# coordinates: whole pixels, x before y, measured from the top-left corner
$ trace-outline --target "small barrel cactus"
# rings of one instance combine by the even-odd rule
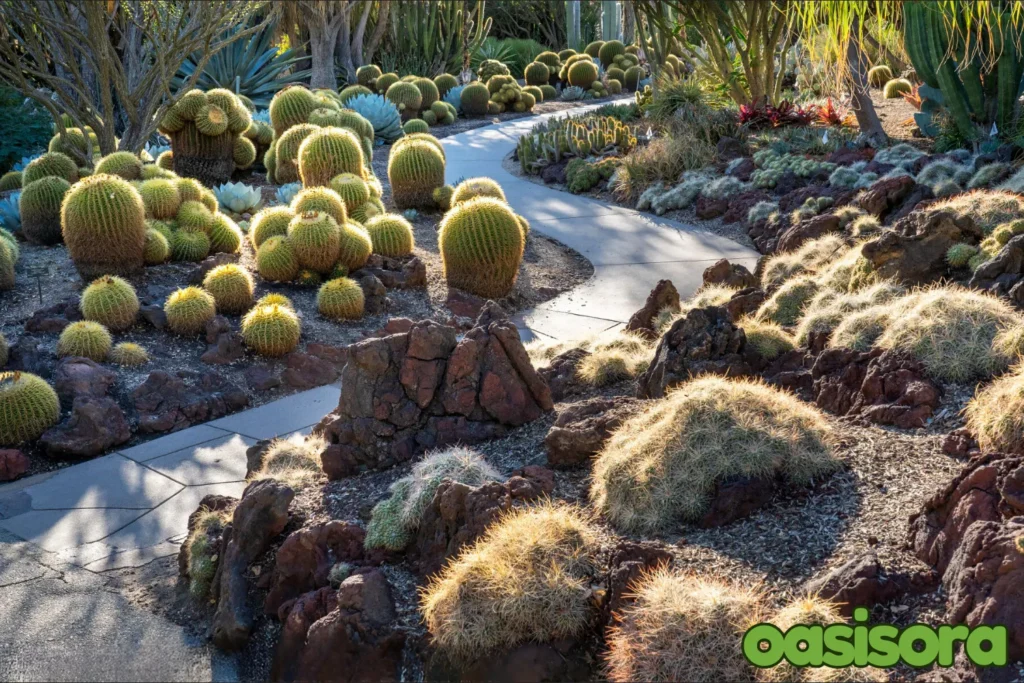
[[[112,338],[106,327],[99,323],[85,320],[72,323],[65,327],[58,340],[57,347],[57,355],[62,358],[75,356],[88,358],[97,362],[103,362],[110,351],[112,344]]]
[[[893,78],[892,70],[887,65],[880,65],[869,69],[867,76],[869,85],[875,88],[881,88],[889,81]]]
[[[294,304],[288,297],[279,293],[273,292],[265,295],[258,300],[255,305],[260,306],[277,305],[286,307],[294,310]]]
[[[310,187],[299,192],[291,203],[291,208],[295,215],[307,212],[322,212],[332,217],[339,225],[344,223],[347,219],[346,205],[341,196],[332,189],[321,187]]]
[[[96,163],[95,172],[119,176],[127,181],[137,180],[141,178],[143,163],[135,154],[125,151],[118,151],[110,154],[102,158]]]
[[[275,235],[265,240],[258,249],[256,255],[256,267],[260,276],[269,281],[288,282],[294,280],[300,268],[299,262],[294,249],[286,236]]]
[[[390,72],[389,73],[385,73],[377,77],[375,83],[375,89],[377,93],[383,95],[391,85],[398,82],[400,78],[396,73]]]
[[[571,65],[568,70],[568,80],[571,85],[585,89],[589,89],[598,78],[598,72],[597,65],[592,62],[580,60]]]
[[[304,87],[300,86],[292,86],[279,91],[273,98],[269,107],[269,114],[271,123],[277,137],[281,136],[285,131],[294,126],[306,123],[311,113],[322,105],[313,93]]]
[[[98,152],[97,146],[94,141],[94,134],[87,128],[85,132],[81,128],[73,127],[66,127],[64,135],[58,134],[53,136],[48,145],[48,152],[54,152],[61,153],[71,158],[81,156],[88,160],[92,160],[94,153]]]
[[[416,84],[400,81],[389,87],[385,95],[386,98],[395,104],[399,111],[403,120],[407,120],[411,118],[416,118],[423,102],[423,98],[422,94]]]
[[[492,179],[487,177],[477,177],[464,180],[455,187],[450,200],[451,207],[476,197],[483,196],[491,197],[506,203],[506,197],[500,185]]]
[[[286,235],[288,225],[295,216],[295,212],[289,206],[276,206],[263,209],[254,216],[250,225],[249,236],[254,248],[258,248],[269,238],[276,235]]]
[[[57,244],[62,240],[61,223],[61,208],[63,200],[71,186],[65,179],[55,176],[48,176],[29,183],[22,191],[18,200],[21,222],[21,232],[28,241],[34,244],[45,245]]]
[[[23,175],[22,171],[9,171],[0,176],[0,192],[4,192],[19,189],[23,186],[22,181]]]
[[[223,313],[240,313],[249,309],[253,303],[254,283],[251,275],[243,268],[236,264],[225,264],[211,269],[204,278],[203,287],[213,296],[217,310]]]
[[[337,222],[325,212],[309,211],[298,215],[290,222],[288,229],[288,240],[293,249],[301,268],[306,268],[319,273],[329,273],[338,259],[341,239],[341,230]]]
[[[225,253],[232,254],[238,252],[244,236],[238,225],[226,215],[218,213],[214,215],[209,234],[211,253]]]
[[[371,218],[365,225],[366,230],[370,237],[373,247],[373,253],[391,257],[405,256],[411,253],[414,247],[414,238],[412,225],[404,217],[392,214],[387,214]]]
[[[54,389],[41,378],[34,374],[23,372],[0,372],[0,446],[14,446],[37,438],[50,427],[57,423],[60,415],[59,399]]]
[[[913,85],[909,80],[902,78],[898,78],[887,81],[883,89],[883,96],[887,99],[899,99],[903,94],[910,93],[913,89]]]
[[[403,130],[406,134],[419,133],[425,133],[429,131],[429,125],[422,119],[411,119],[403,125]]]
[[[328,186],[332,178],[342,173],[352,173],[361,176],[364,172],[364,157],[359,138],[350,130],[343,128],[324,128],[314,132],[304,139],[299,149],[298,156],[299,173],[305,187],[320,186]]]
[[[147,216],[161,220],[174,218],[177,214],[181,205],[181,199],[177,183],[169,179],[158,179],[145,180],[138,188],[143,201]]]
[[[166,236],[157,230],[153,229],[147,229],[145,237],[144,254],[144,263],[147,265],[158,265],[164,263],[169,259],[171,254],[170,243]]]
[[[357,83],[362,86],[368,87],[372,87],[373,85],[382,74],[380,68],[372,64],[359,67],[356,72]]]
[[[445,157],[437,150],[436,146],[422,140],[411,139],[402,141],[394,146],[388,160],[388,175],[395,203],[399,209],[434,207],[432,194],[435,189],[444,185],[445,167]]]
[[[636,66],[632,66],[625,70],[625,78],[622,84],[624,88],[630,91],[635,91],[639,89],[639,85],[646,75],[644,69],[638,65]]]
[[[285,355],[295,349],[300,339],[301,329],[299,320],[294,310],[286,306],[272,304],[258,306],[249,311],[242,319],[241,328],[242,339],[247,347],[258,354],[273,357]]]
[[[365,229],[351,221],[340,227],[340,243],[337,264],[344,266],[350,272],[357,270],[365,265],[372,252],[372,242]]]
[[[315,271],[308,269],[301,269],[293,284],[303,287],[311,288],[320,286],[323,280],[320,274]]]
[[[275,141],[273,149],[275,154],[274,167],[274,180],[279,184],[293,183],[300,180],[298,161],[299,150],[306,137],[321,129],[313,124],[300,124],[290,128]]]
[[[545,64],[538,61],[534,61],[526,66],[524,70],[524,75],[527,85],[539,86],[549,83],[550,72],[549,67]]]
[[[438,90],[440,97],[444,97],[447,93],[449,91],[459,85],[457,78],[450,74],[444,73],[434,78],[434,83]]]
[[[191,232],[183,230],[177,230],[172,233],[170,244],[172,260],[178,262],[199,262],[208,256],[210,251],[210,237],[204,232]]]
[[[138,367],[147,364],[150,359],[148,353],[145,348],[137,344],[129,342],[123,342],[115,345],[112,349],[109,355],[110,362],[125,367]]]
[[[128,182],[116,176],[97,174],[87,178],[72,186],[66,195],[62,206],[61,221],[64,240],[72,259],[82,276],[89,278],[105,274],[128,274],[138,271],[143,265],[143,252],[145,240],[145,208],[139,192]]]
[[[168,328],[176,334],[184,336],[194,336],[199,334],[205,329],[206,323],[216,315],[216,305],[214,297],[208,292],[201,288],[192,286],[176,290],[167,298],[164,307]]]
[[[78,168],[70,157],[59,152],[50,151],[36,158],[27,164],[22,173],[22,187],[26,186],[30,183],[45,177],[54,176],[62,178],[70,183],[76,183],[79,179]]]
[[[490,197],[478,197],[454,206],[444,217],[439,228],[438,240],[445,276],[450,285],[482,297],[499,298],[509,295],[515,283],[522,258],[525,242],[522,228],[515,214],[505,203]]]
[[[356,174],[350,173],[342,173],[331,179],[330,186],[343,200],[347,212],[350,212],[370,199],[370,190],[365,180]]]
[[[448,211],[452,205],[452,200],[454,193],[454,188],[450,185],[445,185],[435,189],[432,195],[435,205],[443,211]]]
[[[460,98],[462,109],[466,116],[485,116],[488,112],[488,105],[490,98],[490,93],[486,85],[482,83],[471,83],[463,88]]]
[[[317,304],[320,314],[332,320],[355,320],[361,318],[364,312],[365,298],[362,288],[353,279],[342,277],[327,282],[320,289],[317,296]]]
[[[114,331],[121,331],[130,328],[135,322],[140,309],[140,303],[135,291],[131,284],[119,277],[107,275],[95,280],[83,291],[80,300],[80,309],[85,319],[99,323]]]
[[[213,222],[213,212],[209,209],[200,201],[184,201],[180,207],[176,219],[180,228],[183,230],[194,232],[208,232]]]
[[[607,69],[615,63],[615,57],[621,55],[625,54],[625,46],[620,40],[611,40],[603,43],[600,48],[597,56],[600,60],[603,66]]]

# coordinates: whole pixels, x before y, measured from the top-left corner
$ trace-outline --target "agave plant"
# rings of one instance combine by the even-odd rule
[[[0,227],[4,227],[11,232],[16,232],[20,230],[21,224],[19,201],[21,193],[20,190],[12,193],[0,201]]]
[[[357,112],[369,121],[373,126],[376,139],[389,143],[402,136],[401,116],[395,104],[378,94],[363,94],[347,99],[346,107]]]
[[[255,106],[266,108],[275,93],[290,84],[308,82],[311,70],[289,70],[304,57],[292,49],[279,52],[272,42],[273,30],[265,29],[246,40],[233,41],[225,48],[211,56],[196,82],[194,87],[204,90],[216,88],[225,88],[249,98]],[[172,83],[172,88],[180,89],[194,73],[202,56],[197,53],[184,61]],[[232,31],[243,31],[245,27],[238,27]]]
[[[578,101],[585,98],[586,92],[582,87],[576,86],[570,86],[563,89],[559,99],[563,101]]]
[[[253,213],[260,205],[262,197],[258,188],[240,183],[226,183],[216,187],[213,191],[221,207],[233,213],[239,214],[244,213]]]
[[[28,164],[35,159],[42,155],[42,153],[31,156],[26,156],[22,157],[20,161],[16,163],[12,166],[12,171],[23,171]]]
[[[269,109],[259,109],[251,113],[251,120],[269,125],[271,124]]]
[[[466,86],[464,85],[458,85],[447,92],[444,97],[444,101],[455,107],[459,116],[462,116],[464,113],[462,109],[461,98],[461,94]]]
[[[284,184],[278,188],[275,195],[276,202],[289,206],[294,198],[302,188],[302,184],[299,182]]]
[[[156,144],[148,141],[140,153],[140,158],[145,162],[154,162],[163,152],[172,150],[170,144]]]

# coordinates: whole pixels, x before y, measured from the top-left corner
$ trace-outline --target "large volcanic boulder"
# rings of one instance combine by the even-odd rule
[[[219,418],[248,406],[249,398],[246,392],[218,374],[210,372],[199,373],[181,370],[174,375],[158,370],[150,373],[146,380],[132,392],[134,406],[139,416],[139,433],[152,433],[178,431],[193,425]]]
[[[727,259],[721,259],[703,271],[702,278],[704,286],[719,285],[736,289],[744,289],[759,286],[759,278],[753,274],[743,265],[730,263]]]
[[[825,235],[842,231],[839,217],[833,214],[824,214],[800,221],[785,231],[778,239],[777,250],[784,252],[795,251],[806,242],[819,238]]]
[[[363,470],[390,467],[426,450],[457,443],[473,444],[505,434],[508,428],[526,424],[554,408],[549,387],[533,367],[519,337],[516,326],[492,307],[486,307],[475,325],[459,340],[456,329],[427,320],[415,324],[406,332],[352,344],[341,378],[342,388],[338,408],[321,420],[313,432],[326,438],[327,447],[322,454],[323,469],[332,480]]]
[[[983,232],[969,215],[958,215],[950,211],[925,211],[914,212],[897,222],[893,227],[862,246],[862,254],[870,263],[878,276],[911,285],[918,285],[931,283],[947,275],[948,267],[945,256],[950,247],[959,243],[977,243],[984,237]]]
[[[662,398],[668,389],[698,375],[711,374],[733,377],[751,374],[763,365],[763,358],[751,347],[747,345],[744,331],[733,323],[731,316],[724,307],[694,308],[677,321],[662,335],[656,350],[654,359],[648,369],[639,377],[637,394],[639,398]]]
[[[666,308],[676,312],[680,311],[680,297],[678,291],[670,280],[660,280],[649,294],[643,307],[631,316],[625,328],[627,332],[632,332],[650,340],[656,338],[655,321],[660,312]]]
[[[1024,307],[1024,235],[1019,235],[1010,239],[993,258],[981,264],[975,271],[968,284],[970,287],[987,291],[997,295],[1007,296],[1017,307]]]
[[[907,354],[890,350],[875,349],[864,353],[845,349],[828,349],[818,356],[812,369],[814,401],[823,409],[838,415],[859,415],[874,423],[907,428],[922,428],[938,404],[941,392],[939,387],[926,378],[923,366]]]
[[[900,209],[904,203],[914,192],[918,186],[913,177],[903,175],[890,178],[882,178],[865,190],[857,199],[857,204],[868,213],[883,221],[892,213]]]
[[[594,455],[599,452],[614,431],[628,418],[641,408],[643,401],[626,396],[610,397],[596,397],[571,405],[561,411],[545,439],[549,465],[558,468],[567,468],[585,464]]]

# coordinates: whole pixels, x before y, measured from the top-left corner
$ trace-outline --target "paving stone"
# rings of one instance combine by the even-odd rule
[[[202,443],[225,436],[225,430],[218,429],[207,424],[201,424],[151,440],[133,447],[119,451],[123,455],[138,462],[144,462],[179,450],[186,447]]]
[[[58,552],[103,539],[145,514],[147,510],[119,509],[93,509],[31,511],[0,522],[0,527],[9,531],[19,538],[29,541],[50,552]]]
[[[289,396],[247,411],[213,421],[209,425],[240,434],[257,440],[277,437],[315,424],[325,415],[335,408],[341,391],[337,386],[329,385]]]
[[[237,434],[233,434],[194,446],[190,446],[175,452],[148,461],[146,466],[186,486],[194,486],[241,481],[246,477],[246,449],[257,441]]]

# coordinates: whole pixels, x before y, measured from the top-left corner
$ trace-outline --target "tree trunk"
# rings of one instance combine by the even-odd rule
[[[336,90],[338,85],[334,67],[334,55],[341,23],[333,18],[329,21],[307,21],[311,59],[311,71],[310,88],[315,89],[327,89]]]
[[[625,2],[623,5],[623,42],[628,45],[633,43],[635,39],[635,13],[631,2]]]
[[[866,57],[861,48],[859,38],[859,19],[855,18],[851,28],[849,42],[847,48],[847,64],[850,74],[852,104],[856,119],[862,135],[872,146],[877,147],[885,146],[888,142],[888,137],[874,108],[867,85],[866,64]]]

